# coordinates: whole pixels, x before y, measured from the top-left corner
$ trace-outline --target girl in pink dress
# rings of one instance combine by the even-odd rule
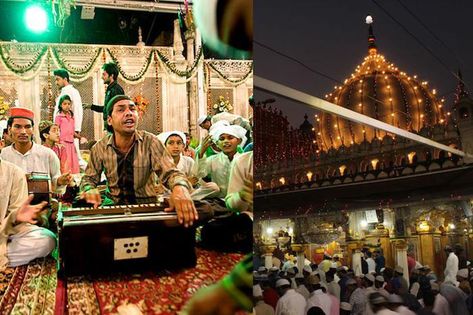
[[[76,150],[74,144],[74,137],[80,138],[80,136],[75,132],[73,112],[71,111],[72,105],[71,99],[68,95],[64,95],[59,99],[58,114],[56,117],[55,122],[60,128],[60,143],[64,145],[67,159],[69,167],[68,171],[72,174],[76,174],[80,173],[79,162]]]

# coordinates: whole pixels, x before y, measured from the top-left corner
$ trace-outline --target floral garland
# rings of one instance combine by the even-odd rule
[[[18,75],[21,75],[33,69],[43,57],[48,50],[48,46],[43,46],[38,54],[26,65],[18,65],[16,64],[12,61],[10,56],[5,56],[4,48],[3,45],[0,45],[0,53],[1,59],[3,63],[9,70]]]
[[[213,108],[219,112],[219,113],[224,112],[228,112],[232,110],[233,108],[228,99],[226,100],[223,96],[219,96],[219,99],[217,103],[213,105]]]
[[[5,45],[0,44],[0,54],[1,60],[5,67],[17,75],[20,76],[37,67],[39,62],[41,62],[46,53],[50,53],[53,57],[53,59],[57,66],[66,69],[72,75],[80,78],[88,76],[94,68],[101,54],[104,55],[107,51],[112,60],[116,63],[123,78],[130,83],[137,83],[143,79],[153,59],[153,55],[156,54],[159,60],[169,72],[178,76],[188,79],[193,77],[203,56],[202,46],[198,49],[197,55],[192,65],[185,70],[179,70],[171,60],[157,49],[151,50],[144,65],[137,75],[128,75],[120,65],[118,58],[113,54],[109,48],[98,48],[93,58],[82,68],[77,68],[68,66],[67,61],[60,56],[60,49],[54,46],[42,45],[41,49],[27,65],[21,65],[15,64],[11,58],[5,51]],[[237,85],[241,84],[247,80],[253,72],[252,68],[240,79],[235,80],[231,79],[220,71],[210,63],[206,63],[211,69],[217,73],[219,77],[233,85]]]
[[[136,95],[138,96],[133,97],[133,101],[137,106],[140,117],[144,117],[143,116],[146,110],[150,103],[146,98],[141,95]]]
[[[138,74],[131,76],[125,73],[120,64],[117,58],[112,54],[111,50],[107,48],[107,51],[114,62],[117,66],[121,75],[127,80],[130,81],[137,81],[141,79],[146,73],[152,60],[152,58],[153,52],[151,51],[148,56],[146,62],[146,63],[138,73]]]
[[[220,71],[211,63],[207,63],[210,68],[217,73],[218,76],[225,81],[232,84],[236,86],[241,84],[245,82],[250,76],[253,72],[253,67],[250,68],[250,69],[242,78],[238,79],[235,80],[231,79]]]
[[[10,104],[4,101],[4,97],[0,96],[0,120],[4,120],[8,118],[7,115],[7,113],[10,108]]]
[[[83,69],[76,68],[72,67],[68,67],[64,61],[59,55],[58,49],[55,47],[51,47],[52,55],[53,55],[58,66],[68,71],[70,75],[76,76],[80,76],[87,75],[94,67],[103,49],[104,48],[98,48],[98,49],[95,55],[86,65]]]
[[[194,71],[195,71],[199,62],[203,55],[202,48],[203,47],[200,47],[192,66],[187,70],[184,71],[178,70],[174,63],[172,63],[169,59],[169,58],[164,55],[158,50],[156,50],[156,52],[159,58],[168,69],[173,73],[181,77],[185,77],[188,78],[192,76]]]

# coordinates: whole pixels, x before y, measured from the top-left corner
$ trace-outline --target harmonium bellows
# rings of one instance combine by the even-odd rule
[[[195,225],[187,228],[178,223],[176,212],[164,212],[165,204],[152,204],[108,206],[95,209],[89,208],[74,208],[61,211],[58,221],[59,231],[59,250],[61,274],[66,276],[89,275],[96,275],[117,272],[141,272],[179,269],[192,267],[196,265],[195,241]],[[212,215],[209,205],[198,201],[196,205],[199,216],[199,221],[210,219]]]

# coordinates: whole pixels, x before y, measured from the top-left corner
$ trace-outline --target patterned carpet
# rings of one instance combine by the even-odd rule
[[[178,272],[170,273],[164,272],[159,274],[123,275],[93,279],[82,277],[69,278],[65,281],[57,278],[55,261],[51,258],[36,260],[28,265],[15,268],[9,268],[0,274],[0,315],[5,314],[118,314],[118,309],[131,304],[145,314],[175,314],[199,288],[216,282],[231,270],[233,266],[244,257],[239,254],[225,254],[202,250],[197,250],[198,259],[196,267]]]

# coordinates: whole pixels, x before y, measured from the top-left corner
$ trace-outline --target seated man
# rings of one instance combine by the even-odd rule
[[[171,131],[169,132],[164,132],[158,135],[158,138],[163,144],[172,157],[174,162],[178,169],[186,175],[190,183],[195,187],[198,183],[199,179],[194,174],[194,169],[193,167],[195,163],[193,159],[183,154],[185,148],[186,138],[185,134],[179,131]],[[200,200],[214,193],[218,193],[219,189],[215,183],[211,182],[207,183],[202,181],[199,185],[200,187],[194,190],[191,194],[192,200]]]
[[[104,172],[108,183],[107,196],[116,204],[156,203],[156,195],[154,187],[157,174],[161,183],[172,191],[170,198],[170,206],[166,211],[176,210],[178,221],[189,227],[199,217],[190,196],[191,185],[184,174],[176,169],[170,155],[155,135],[145,131],[137,130],[138,116],[138,111],[136,106],[128,96],[122,95],[117,95],[108,102],[105,109],[109,133],[96,143],[91,150],[89,163],[80,185],[81,197],[96,207],[103,203],[100,194],[96,188],[100,180],[101,173]]]
[[[36,205],[29,205],[34,196],[28,197],[27,192],[28,192],[25,174],[20,168],[6,161],[0,159],[0,215],[2,220],[0,230],[0,270],[4,269],[7,265],[13,267],[29,263],[33,259],[47,256],[54,248],[56,243],[54,234],[48,230],[35,225],[37,217],[40,211],[46,204],[46,202]]]
[[[0,154],[0,158],[10,162],[18,166],[26,173],[41,173],[48,174],[51,179],[54,192],[63,193],[66,185],[70,183],[72,179],[71,174],[65,174],[61,175],[60,168],[60,163],[59,159],[53,150],[33,142],[34,113],[28,109],[19,107],[15,107],[10,109],[10,116],[8,120],[8,129],[12,138],[13,144],[3,149]]]

